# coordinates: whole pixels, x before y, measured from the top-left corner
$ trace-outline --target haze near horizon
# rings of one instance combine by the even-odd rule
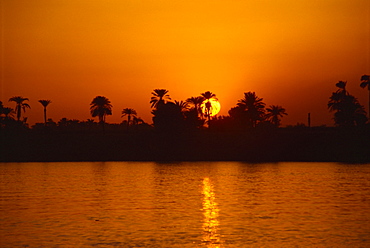
[[[312,125],[333,125],[332,115],[327,108],[327,103],[339,80],[347,81],[347,89],[367,108],[367,90],[359,88],[361,75],[370,73],[370,2],[366,0],[278,1],[194,1],[166,0],[152,1],[146,0],[106,1],[49,1],[45,0],[23,1],[11,1],[1,0],[1,68],[0,99],[5,106],[14,108],[14,104],[8,101],[9,97],[20,96],[29,98],[31,107],[24,116],[28,117],[30,124],[43,121],[42,107],[37,101],[41,99],[49,99],[53,102],[48,107],[48,117],[56,121],[64,117],[81,120],[90,119],[89,105],[95,96],[101,95],[110,99],[113,106],[113,115],[107,117],[107,123],[120,123],[122,108],[132,108],[148,123],[152,123],[149,103],[152,89],[162,88],[167,89],[172,99],[181,101],[206,91],[214,92],[222,105],[220,115],[225,115],[243,96],[243,92],[254,91],[267,105],[282,105],[289,115],[282,119],[283,126],[307,122],[307,113],[311,113]]]

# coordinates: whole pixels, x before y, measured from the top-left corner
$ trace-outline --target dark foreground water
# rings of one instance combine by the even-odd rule
[[[361,165],[326,163],[285,163],[253,164],[233,162],[150,163],[134,162],[82,162],[76,163],[0,163],[0,247],[370,247],[370,164]]]

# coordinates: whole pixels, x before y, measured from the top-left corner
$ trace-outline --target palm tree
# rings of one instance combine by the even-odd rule
[[[370,76],[368,75],[363,75],[361,78],[361,82],[360,87],[365,88],[366,86],[368,87],[369,97],[369,107],[368,112],[369,118],[370,120]]]
[[[179,101],[175,100],[174,104],[175,102],[175,106],[176,105],[179,107],[181,112],[185,112],[187,111],[189,107],[187,102],[185,101]]]
[[[122,116],[120,117],[123,117],[127,115],[127,129],[128,129],[130,124],[131,118],[131,116],[135,116],[134,117],[138,114],[137,113],[134,109],[130,108],[126,108],[122,110]]]
[[[260,97],[256,96],[255,92],[248,92],[244,93],[244,98],[240,99],[237,104],[245,113],[248,121],[249,121],[252,127],[256,127],[257,121],[259,121],[263,120],[263,116],[265,111],[265,103],[263,102],[263,98],[258,98]]]
[[[211,113],[212,103],[211,105],[210,99],[212,99],[219,100],[216,98],[216,94],[213,93],[209,91],[205,91],[207,92],[201,93],[201,96],[204,98],[206,111],[205,115],[208,120],[208,124],[210,123],[210,119]]]
[[[340,82],[336,83],[336,87],[338,87],[337,91],[333,92],[331,97],[329,98],[330,100],[328,104],[329,111],[337,111],[343,109],[344,100],[349,94],[346,89],[345,87],[346,87],[347,82],[342,81],[338,81]]]
[[[133,116],[133,120],[132,121],[133,125],[137,125],[145,123],[144,122],[144,120],[143,119],[139,117]]]
[[[157,108],[158,106],[158,104],[162,104],[166,102],[167,101],[171,100],[171,99],[167,93],[169,92],[168,90],[164,89],[155,89],[152,93],[153,97],[152,95],[150,102],[151,104],[151,108]]]
[[[111,103],[109,99],[103,96],[96,96],[92,101],[90,104],[91,105],[90,110],[92,117],[94,117],[98,116],[99,120],[99,122],[104,124],[106,115],[112,115],[112,107]]]
[[[187,102],[193,105],[195,110],[196,110],[196,112],[202,116],[201,105],[205,99],[203,96],[198,96],[196,97],[191,97],[186,100],[186,102]]]
[[[280,121],[281,121],[279,117],[283,117],[283,115],[287,115],[285,108],[282,107],[278,105],[270,105],[269,108],[266,108],[267,113],[266,116],[268,118],[271,120],[272,124],[279,128],[280,125]]]
[[[159,105],[157,109],[152,110],[153,118],[152,118],[155,129],[165,132],[177,132],[183,129],[184,125],[184,115],[181,111],[180,107],[173,102],[169,102]]]
[[[49,100],[39,100],[39,101],[42,105],[44,108],[44,120],[45,126],[47,125],[47,121],[46,114],[47,110],[46,112],[46,107],[52,102]]]
[[[366,117],[366,112],[363,106],[359,103],[358,99],[348,93],[345,88],[346,82],[341,81],[335,85],[339,88],[335,93],[334,91],[329,99],[328,105],[329,111],[336,111],[334,115],[334,120],[336,125],[341,126],[348,126],[361,125],[365,123],[367,118]]]
[[[346,91],[345,86],[346,88],[347,81],[343,82],[345,81],[338,81],[340,82],[336,83],[336,86],[341,90]]]
[[[24,101],[28,101],[29,100],[28,98],[24,98],[20,96],[16,96],[9,99],[9,101],[11,101],[16,102],[16,106],[15,110],[17,117],[17,121],[19,121],[21,117],[21,110],[23,109],[24,113],[26,110],[26,108],[31,108],[29,104],[28,103],[24,103]]]
[[[15,113],[13,109],[9,107],[3,107],[2,110],[2,114],[3,114],[6,116],[3,118],[8,119],[13,119],[14,113]]]

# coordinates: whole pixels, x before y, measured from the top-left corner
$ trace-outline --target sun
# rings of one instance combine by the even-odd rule
[[[210,115],[211,117],[217,115],[219,112],[221,108],[221,106],[218,100],[211,98],[211,99],[203,101],[201,105],[202,113],[205,115],[207,115],[207,110],[206,105],[208,101],[211,105],[210,110]]]

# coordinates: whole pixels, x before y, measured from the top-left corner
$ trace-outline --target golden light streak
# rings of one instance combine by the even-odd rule
[[[213,188],[213,186],[208,178],[203,178],[203,187],[202,194],[204,195],[203,200],[203,209],[202,207],[204,217],[203,228],[203,242],[210,248],[218,248],[222,247],[221,245],[220,234],[218,234],[219,226],[218,215],[219,209],[215,200],[215,194]]]

